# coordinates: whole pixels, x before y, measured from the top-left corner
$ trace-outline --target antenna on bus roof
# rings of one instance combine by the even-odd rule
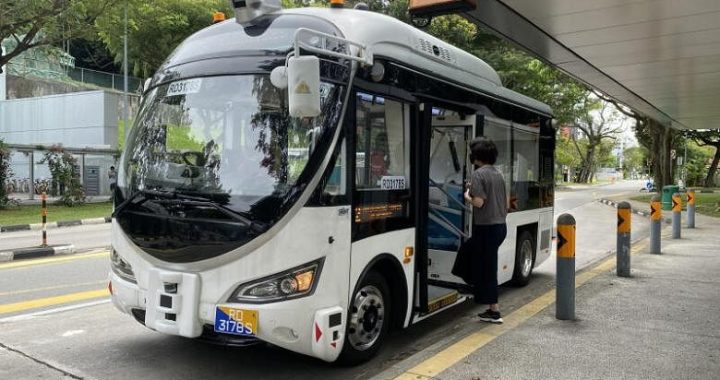
[[[235,14],[236,22],[243,26],[253,25],[255,20],[261,16],[281,9],[280,0],[230,0],[235,10]]]

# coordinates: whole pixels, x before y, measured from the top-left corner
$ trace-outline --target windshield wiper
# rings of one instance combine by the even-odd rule
[[[135,200],[139,196],[151,195],[162,198],[173,198],[175,197],[172,192],[165,191],[149,190],[137,190],[129,196],[122,202],[116,206],[111,216],[112,217],[116,217],[118,213],[128,206],[131,202]],[[149,198],[145,197],[144,201]],[[203,199],[197,198],[201,200]]]
[[[141,203],[149,199],[148,195],[153,197],[160,198],[170,201],[176,200],[179,204],[209,205],[213,207],[229,217],[248,226],[257,232],[264,232],[266,228],[265,224],[256,222],[249,218],[218,204],[210,198],[201,196],[189,195],[184,193],[178,192],[158,190],[138,190],[132,194],[116,207],[111,217],[115,217],[134,200],[141,195],[146,197]]]

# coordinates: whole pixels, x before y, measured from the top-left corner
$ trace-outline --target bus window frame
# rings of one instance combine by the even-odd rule
[[[351,214],[353,219],[352,226],[351,240],[354,242],[383,233],[414,227],[415,223],[413,204],[414,195],[412,158],[413,150],[412,133],[414,122],[413,114],[417,107],[416,98],[407,96],[398,96],[399,89],[386,85],[368,83],[360,78],[351,89],[351,100],[348,105],[345,130],[346,142],[346,152],[348,160],[347,170],[348,192],[350,196]],[[379,188],[361,189],[357,187],[357,101],[359,93],[398,102],[407,108],[408,118],[404,126],[404,135],[407,152],[406,159],[410,177],[407,181],[408,185],[405,189],[388,190]],[[358,220],[364,218],[366,209],[360,207],[371,204],[380,205],[385,204],[389,207],[394,207],[398,204],[402,205],[401,215],[381,217],[371,220]],[[365,157],[365,165],[368,165],[368,157]]]

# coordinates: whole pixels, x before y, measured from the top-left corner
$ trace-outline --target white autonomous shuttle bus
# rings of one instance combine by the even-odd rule
[[[554,134],[550,107],[504,88],[496,72],[478,58],[393,18],[367,11],[346,9],[275,9],[268,0],[252,0],[257,6],[250,11],[238,0],[236,18],[202,29],[183,42],[161,67],[144,91],[142,104],[123,153],[115,200],[112,240],[111,292],[114,305],[153,331],[240,346],[263,341],[327,361],[361,362],[376,353],[390,327],[406,327],[466,299],[462,280],[450,274],[459,244],[470,233],[471,211],[463,202],[463,184],[473,169],[468,160],[468,141],[479,134],[491,137],[500,149],[497,166],[504,173],[512,205],[508,220],[508,236],[501,249],[498,267],[499,282],[527,283],[533,268],[549,256],[552,230]]]

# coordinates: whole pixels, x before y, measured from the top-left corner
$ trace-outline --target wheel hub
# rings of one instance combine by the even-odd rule
[[[378,339],[382,330],[384,319],[384,301],[381,292],[375,286],[367,285],[361,289],[355,296],[351,310],[351,315],[348,328],[348,341],[356,349],[361,351],[370,348]]]
[[[529,276],[532,269],[532,244],[527,240],[523,242],[521,249],[522,255],[522,275],[525,277]]]

